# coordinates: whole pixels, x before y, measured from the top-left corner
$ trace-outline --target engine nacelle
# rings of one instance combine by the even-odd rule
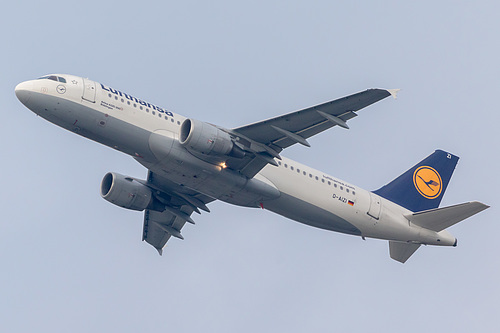
[[[209,156],[231,156],[241,158],[245,155],[244,151],[235,145],[229,134],[208,123],[193,119],[186,119],[182,124],[180,130],[180,138],[179,142],[190,151]]]
[[[149,188],[129,177],[119,174],[110,172],[105,175],[101,183],[101,190],[100,188],[101,195],[104,199],[118,206],[133,210],[142,211],[153,206],[154,200],[152,192]]]

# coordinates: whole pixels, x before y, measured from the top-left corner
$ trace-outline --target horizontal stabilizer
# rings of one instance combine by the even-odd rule
[[[428,210],[406,215],[405,216],[410,222],[424,228],[439,232],[451,226],[488,208],[489,206],[479,202],[475,201],[446,207]]]
[[[397,242],[393,241],[389,241],[389,243],[390,257],[395,260],[402,263],[405,263],[410,256],[420,247],[420,244],[408,243]]]

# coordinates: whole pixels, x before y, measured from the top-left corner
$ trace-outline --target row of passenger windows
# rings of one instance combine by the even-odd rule
[[[147,114],[148,113],[151,111],[151,114],[154,115],[158,114],[159,119],[160,118],[164,117],[165,121],[166,120],[170,119],[171,123],[175,123],[175,121],[172,117],[168,118],[169,117],[165,114],[163,114],[154,110],[151,110],[148,108],[144,107],[141,105],[137,105],[136,103],[132,103],[128,100],[126,101],[127,105],[132,106],[135,108],[139,107],[140,110],[145,110]],[[125,99],[121,98],[120,101],[123,103],[125,103]],[[113,98],[112,94],[108,94],[109,99],[110,98]],[[118,101],[118,96],[114,96],[114,99]],[[176,121],[177,125],[180,125],[180,121]]]
[[[57,82],[66,83],[67,83],[65,78],[51,75],[52,76],[44,76],[37,79],[47,79],[52,80]]]
[[[319,177],[314,175],[310,173],[309,174],[305,171],[300,172],[302,171],[298,168],[295,168],[295,167],[282,162],[278,161],[278,163],[281,167],[282,164],[285,168],[288,168],[293,171],[295,170],[298,174],[301,174],[305,176],[309,175],[309,178],[319,181]],[[338,188],[341,190],[345,190],[347,194],[348,193],[352,193],[352,195],[355,195],[355,191],[349,189],[341,185],[339,185],[335,183],[333,183],[334,188]],[[327,184],[331,186],[332,182],[323,178],[321,178],[321,182]]]

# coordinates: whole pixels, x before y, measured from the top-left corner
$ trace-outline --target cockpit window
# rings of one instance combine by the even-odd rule
[[[48,76],[44,76],[37,79],[47,79],[52,80],[58,82],[67,83],[65,78],[52,75]]]

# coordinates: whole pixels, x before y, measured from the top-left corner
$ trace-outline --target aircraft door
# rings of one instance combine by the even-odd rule
[[[83,92],[82,99],[83,99],[89,102],[95,103],[96,89],[96,85],[94,81],[87,79],[83,78]]]
[[[380,216],[381,208],[381,198],[377,195],[371,192],[369,192],[370,196],[370,206],[368,211],[367,214],[372,217],[378,220]]]

